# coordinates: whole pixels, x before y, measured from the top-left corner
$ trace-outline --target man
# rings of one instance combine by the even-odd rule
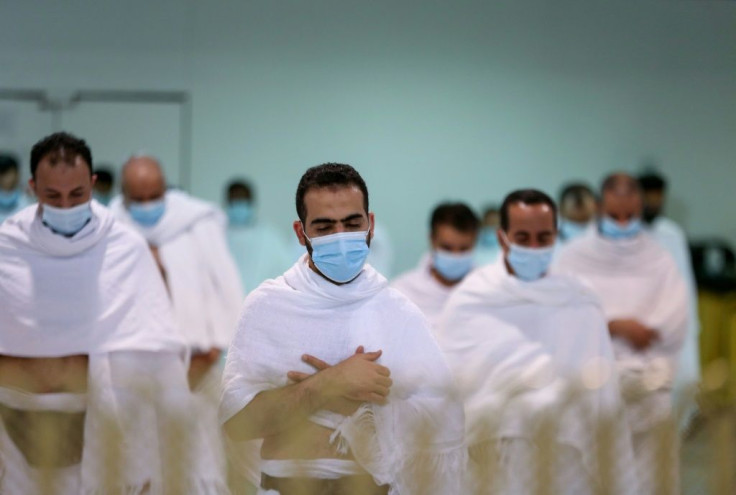
[[[33,147],[30,160],[31,176],[29,184],[40,201],[8,219],[0,228],[0,384],[0,492],[4,494],[54,493],[64,495],[87,493],[224,493],[223,480],[208,461],[208,452],[195,464],[189,454],[203,451],[201,432],[189,416],[192,398],[186,379],[186,345],[174,327],[167,296],[152,257],[141,237],[125,226],[115,222],[108,210],[91,200],[94,181],[91,152],[84,141],[62,132],[45,137]]]
[[[476,266],[482,266],[493,262],[498,258],[500,250],[497,239],[497,231],[499,224],[499,212],[497,206],[488,206],[483,213],[481,230],[480,228],[478,242],[476,250],[475,262]]]
[[[235,180],[228,185],[227,192],[227,206],[226,211],[228,219],[227,237],[229,246],[239,268],[242,285],[249,288],[254,288],[267,279],[274,278],[282,273],[293,261],[290,252],[286,246],[285,241],[271,225],[258,219],[255,202],[255,196],[253,188],[247,181]]]
[[[560,226],[558,240],[564,243],[566,243],[583,234],[595,221],[597,210],[597,202],[595,194],[591,188],[586,184],[580,183],[570,183],[563,187],[559,200],[560,210]]]
[[[284,276],[265,282],[248,296],[225,368],[221,418],[227,434],[235,440],[263,439],[260,464],[262,493],[299,494],[380,494],[463,493],[459,484],[464,464],[462,407],[448,395],[452,379],[423,316],[409,300],[388,286],[386,279],[365,263],[373,232],[374,214],[369,212],[368,190],[361,176],[350,165],[326,164],[311,168],[301,177],[296,196],[297,219],[292,227],[307,252]]]
[[[690,313],[687,332],[674,381],[673,388],[675,403],[685,408],[682,425],[686,428],[698,408],[694,399],[696,387],[700,380],[699,337],[699,324],[697,312],[697,288],[688,244],[685,234],[678,224],[666,217],[662,216],[666,196],[667,184],[665,179],[656,173],[650,172],[639,176],[639,183],[643,192],[643,220],[648,231],[660,245],[672,255],[687,285],[689,297]]]
[[[562,249],[556,264],[558,272],[576,276],[588,284],[601,300],[611,336],[621,378],[622,391],[627,405],[627,414],[631,429],[642,493],[678,493],[678,445],[664,445],[666,427],[673,418],[671,394],[672,383],[690,317],[687,288],[673,258],[642,229],[642,197],[638,182],[628,174],[618,173],[605,178],[601,190],[601,211],[597,229],[592,229]]]
[[[614,360],[605,320],[595,295],[570,276],[547,275],[557,235],[557,215],[555,203],[544,193],[530,188],[509,193],[501,206],[498,236],[503,255],[496,263],[480,268],[469,275],[450,297],[439,327],[438,338],[464,398],[466,414],[466,441],[470,450],[474,493],[521,494],[538,493],[541,480],[539,463],[547,463],[551,473],[549,493],[593,494],[603,482],[612,493],[635,493],[635,475],[631,469],[633,454],[625,422],[615,419],[622,405],[617,380],[610,374]],[[600,448],[611,448],[613,477],[605,484],[601,469]],[[545,440],[538,427],[546,421],[555,429],[547,459],[534,454],[543,450]],[[597,445],[596,434],[610,427],[612,445]],[[585,392],[583,382],[592,378],[597,384]],[[600,378],[590,375],[601,371],[608,374]],[[487,456],[497,448],[497,457]]]
[[[418,267],[396,279],[392,285],[418,306],[427,318],[434,330],[446,302],[453,290],[474,267],[474,249],[476,245],[480,223],[475,214],[468,206],[462,203],[444,203],[437,206],[431,215],[429,240],[431,252],[423,257]]]
[[[194,388],[205,377],[229,343],[243,297],[243,291],[236,266],[227,246],[223,215],[217,207],[178,191],[167,191],[165,178],[159,163],[153,158],[146,156],[134,156],[123,167],[121,176],[122,198],[116,198],[109,206],[119,220],[135,228],[148,241],[166,283],[173,305],[176,322],[184,334],[192,351],[190,379]]]
[[[10,216],[24,208],[30,203],[25,195],[19,186],[20,181],[18,159],[12,155],[8,154],[0,154],[0,223]]]
[[[100,167],[96,169],[97,180],[94,185],[93,194],[94,198],[100,203],[106,206],[109,204],[114,195],[114,177],[112,169],[109,167]]]

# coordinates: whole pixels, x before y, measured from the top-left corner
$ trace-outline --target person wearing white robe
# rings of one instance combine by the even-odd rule
[[[656,241],[672,255],[687,285],[689,295],[690,315],[686,337],[683,346],[673,384],[673,399],[678,406],[684,408],[681,426],[686,429],[697,410],[697,405],[695,401],[695,392],[700,379],[699,337],[700,331],[697,308],[697,288],[687,239],[684,231],[676,222],[662,215],[666,194],[667,182],[656,173],[646,173],[638,177],[644,196],[643,218],[649,232]]]
[[[9,217],[31,204],[31,202],[27,196],[20,188],[20,179],[18,161],[15,156],[4,154],[0,156],[0,223]]]
[[[666,436],[661,434],[675,418],[671,395],[672,385],[690,317],[687,287],[674,260],[641,226],[642,202],[638,181],[625,174],[613,174],[603,181],[600,225],[565,247],[553,266],[554,271],[578,277],[592,288],[601,300],[611,336],[621,378],[622,390],[626,403],[641,485],[641,493],[678,493],[679,473],[679,452],[676,434],[672,444],[665,444]]]
[[[217,407],[221,370],[219,364],[221,354],[230,343],[244,296],[236,265],[228,249],[225,232],[225,217],[218,207],[178,191],[166,191],[166,181],[159,163],[150,157],[138,156],[130,159],[122,168],[122,195],[111,202],[110,209],[119,221],[136,229],[148,242],[156,258],[171,300],[176,324],[186,339],[192,355],[189,371],[189,379],[197,401],[197,413],[202,424],[208,426],[211,451],[218,453],[218,462],[225,470],[225,456],[222,436],[217,420]]]
[[[475,251],[480,223],[474,212],[464,203],[442,203],[433,210],[430,220],[430,233],[429,240],[431,252],[422,257],[418,267],[400,276],[391,283],[392,287],[398,290],[415,303],[428,319],[433,329],[437,327],[438,319],[446,302],[454,289],[473,268],[475,261]]]
[[[226,212],[228,220],[227,237],[229,248],[238,266],[242,285],[250,290],[254,289],[264,281],[279,276],[294,262],[284,239],[272,225],[263,221],[258,217],[255,204],[255,196],[252,186],[245,180],[234,180],[227,186],[227,201]]]
[[[469,473],[475,494],[533,494],[539,491],[538,463],[548,463],[552,471],[550,493],[594,494],[605,484],[610,493],[636,494],[636,475],[633,469],[633,455],[627,423],[617,418],[623,406],[614,369],[615,364],[605,319],[595,294],[570,276],[547,275],[557,234],[555,205],[547,195],[535,190],[519,190],[508,195],[500,210],[501,224],[497,234],[504,254],[497,262],[478,269],[466,277],[450,298],[441,319],[438,331],[439,343],[448,360],[464,401],[466,414],[466,441],[469,448],[472,468]],[[543,459],[535,457],[544,441],[539,429],[546,420],[554,429],[551,452]],[[604,429],[610,429],[612,445],[598,445],[597,436]],[[598,449],[609,449],[609,457],[601,460]],[[602,472],[606,468],[611,472],[607,478]]]
[[[227,354],[220,416],[229,437],[241,441],[261,439],[261,493],[282,495],[339,494],[380,494],[401,495],[433,493],[460,494],[466,455],[463,446],[463,415],[461,405],[451,396],[451,376],[423,315],[409,300],[389,286],[385,278],[365,262],[369,250],[374,214],[369,212],[367,189],[360,175],[349,165],[326,164],[308,169],[297,188],[297,210],[300,220],[294,221],[294,232],[308,252],[281,277],[265,282],[247,298],[233,343]]]
[[[228,494],[223,476],[209,460],[208,451],[195,462],[190,453],[206,450],[201,430],[189,413],[194,402],[186,378],[187,346],[174,324],[166,291],[144,240],[135,232],[114,220],[109,211],[91,198],[93,181],[91,153],[85,142],[63,132],[46,137],[34,146],[31,156],[31,185],[41,202],[17,213],[0,226],[0,443],[0,493],[11,495],[46,493],[68,495],[112,493],[147,494],[179,493]]]

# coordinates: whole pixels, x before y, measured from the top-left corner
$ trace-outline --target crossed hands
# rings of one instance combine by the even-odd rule
[[[386,404],[392,383],[390,376],[390,370],[376,362],[382,354],[381,350],[366,353],[363,346],[359,346],[352,356],[334,365],[329,364],[313,356],[306,354],[302,356],[302,360],[317,370],[314,374],[292,371],[287,373],[288,378],[297,383],[310,379],[320,380],[319,388],[326,398],[326,409],[336,413],[348,416],[352,415],[362,403],[367,402],[382,405]]]
[[[633,319],[620,319],[618,320],[613,320],[609,322],[609,330],[611,335],[620,337],[626,340],[636,349],[642,351],[650,347],[655,341],[659,339],[659,333],[654,329],[649,328],[638,321]]]

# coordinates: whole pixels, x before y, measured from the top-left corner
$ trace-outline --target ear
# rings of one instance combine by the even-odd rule
[[[508,242],[507,237],[504,232],[500,227],[496,232],[497,237],[500,247],[501,245],[502,250],[504,253],[504,255],[508,254],[510,247]]]
[[[28,186],[35,196],[38,197],[38,195],[36,189],[36,184],[34,179],[33,178],[29,178],[28,182]]]
[[[91,185],[94,186],[97,180],[97,175],[95,174],[94,173],[91,177]]]
[[[299,242],[301,246],[306,246],[306,239],[301,221],[296,219],[293,223],[293,230],[297,237]]]
[[[374,236],[375,222],[375,216],[373,212],[369,212],[368,216],[369,218],[370,224],[369,235],[369,239],[372,240]]]

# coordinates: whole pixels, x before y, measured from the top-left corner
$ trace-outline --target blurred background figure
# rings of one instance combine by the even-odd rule
[[[114,173],[112,167],[106,164],[96,169],[96,174],[97,178],[93,188],[93,198],[96,200],[107,207],[115,194],[114,185]]]
[[[494,205],[485,207],[483,212],[482,223],[479,231],[478,242],[476,247],[475,258],[476,267],[491,263],[497,259],[501,250],[499,245],[497,231],[500,225],[499,208]]]
[[[19,162],[15,156],[10,154],[0,153],[0,224],[7,218],[31,203],[29,199],[24,193],[20,185]]]
[[[465,203],[442,203],[435,208],[431,216],[429,243],[431,252],[422,258],[417,268],[397,278],[392,285],[418,306],[428,319],[433,328],[437,328],[438,321],[443,309],[453,290],[474,267],[474,251],[478,238],[480,222],[474,212]]]
[[[393,243],[390,234],[383,224],[377,222],[374,226],[374,234],[371,243],[370,250],[367,262],[380,273],[389,279],[393,276],[394,266],[394,256]]]
[[[683,347],[673,389],[675,404],[685,408],[682,427],[686,427],[697,410],[697,406],[694,399],[694,389],[700,381],[699,337],[700,327],[697,311],[697,289],[688,242],[685,233],[677,223],[663,215],[666,200],[667,186],[666,179],[655,171],[648,171],[639,176],[639,181],[643,194],[643,218],[646,228],[656,241],[672,255],[688,287],[690,310],[690,318],[686,338]]]
[[[245,180],[232,180],[227,187],[226,210],[228,220],[227,239],[230,250],[239,269],[241,281],[244,288],[250,291],[254,289],[264,281],[279,276],[291,266],[293,260],[285,240],[272,225],[259,219],[257,214],[256,199],[254,188],[250,182]]]
[[[563,186],[559,199],[559,212],[560,220],[558,241],[565,243],[579,236],[595,222],[597,207],[597,202],[595,194],[592,188],[586,184],[575,182]]]
[[[679,435],[672,435],[665,449],[661,443],[661,435],[676,418],[673,410],[672,385],[690,320],[689,296],[687,286],[674,259],[650,236],[643,231],[642,221],[643,201],[638,181],[629,175],[617,172],[608,176],[602,184],[599,229],[588,229],[579,240],[562,247],[554,267],[561,273],[576,276],[592,288],[600,300],[612,339],[628,420],[630,425],[640,484],[640,494],[679,494]]]

